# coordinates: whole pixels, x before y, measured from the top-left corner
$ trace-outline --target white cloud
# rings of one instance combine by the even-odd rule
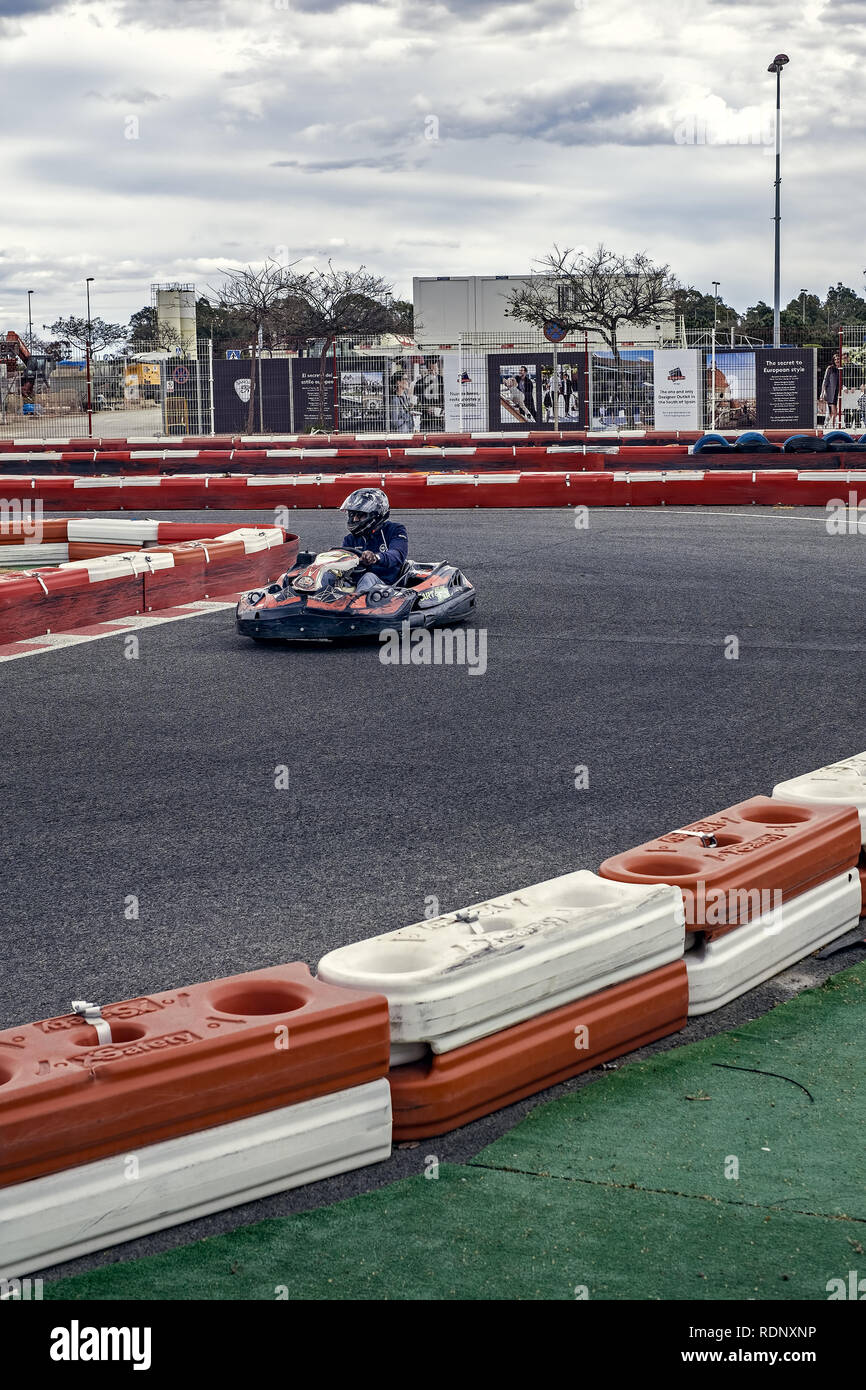
[[[0,74],[7,120],[0,152],[5,241],[0,247],[0,329],[22,325],[27,289],[36,289],[43,321],[81,309],[84,275],[93,274],[98,313],[119,320],[148,301],[151,279],[190,278],[205,288],[225,265],[263,259],[281,245],[298,257],[368,264],[408,294],[413,274],[520,272],[555,240],[646,250],[704,289],[720,277],[726,298],[743,306],[770,295],[773,81],[765,71],[782,35],[792,62],[784,74],[783,298],[840,279],[861,287],[862,253],[849,229],[862,225],[866,201],[860,173],[864,117],[857,91],[866,49],[861,0],[791,5],[788,0],[682,0],[676,11],[626,0],[373,0],[292,0],[288,9],[268,0],[0,0]]]

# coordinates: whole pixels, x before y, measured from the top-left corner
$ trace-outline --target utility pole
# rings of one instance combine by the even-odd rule
[[[31,290],[27,290],[28,300],[28,347],[32,353],[33,347],[33,336],[32,313],[32,296],[35,292]]]

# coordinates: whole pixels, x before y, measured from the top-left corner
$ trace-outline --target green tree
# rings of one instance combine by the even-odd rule
[[[395,300],[392,306],[394,319],[391,331],[402,336],[412,337],[414,332],[414,307],[412,301]]]
[[[153,344],[156,336],[157,326],[157,317],[156,310],[151,306],[145,306],[131,315],[127,329],[128,337],[128,344],[132,349],[140,351],[144,350]]]
[[[866,322],[866,301],[852,289],[838,282],[836,286],[829,286],[823,308],[831,327]]]

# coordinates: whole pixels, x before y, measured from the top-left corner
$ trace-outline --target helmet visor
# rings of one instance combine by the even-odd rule
[[[348,527],[350,534],[357,536],[362,534],[372,526],[374,518],[368,513],[356,510],[349,510],[347,514],[348,520]]]

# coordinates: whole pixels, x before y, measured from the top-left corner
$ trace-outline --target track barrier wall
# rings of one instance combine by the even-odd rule
[[[861,849],[861,824],[854,806],[787,804],[759,795],[603,861],[599,871],[602,877],[634,884],[661,883],[679,885],[683,890],[686,930],[710,942],[759,916],[767,894],[776,895],[772,905],[782,907],[790,900],[845,871],[855,870]]]
[[[688,1015],[712,1011],[856,926],[862,905],[857,862],[866,839],[865,753],[776,785],[773,797],[758,796],[605,861],[598,875],[582,871],[331,952],[314,980],[303,963],[275,967],[105,1006],[77,1004],[77,1012],[0,1032],[0,1275],[10,1278],[166,1226],[387,1157],[392,1139],[412,1141],[438,1135],[683,1028]],[[697,891],[698,880],[738,906],[721,931],[698,919],[683,889]],[[744,909],[741,894],[774,894],[773,911]],[[131,1149],[141,1171],[131,1185],[124,1170]]]
[[[111,1044],[101,1043],[94,1026],[77,1013],[5,1030],[1,1035],[3,1149],[0,1153],[0,1187],[122,1152],[140,1143],[158,1142],[382,1078],[387,1072],[389,1049],[387,1003],[382,996],[337,988],[313,978],[305,964],[289,964],[108,1005],[101,1011],[111,1030]]]
[[[50,476],[0,476],[0,495],[8,503],[25,505],[39,502],[46,511],[237,510],[338,508],[348,492],[359,486],[386,487],[393,509],[613,506],[712,506],[745,505],[826,506],[833,501],[856,507],[866,502],[866,469],[819,472],[790,470],[718,472],[700,470],[579,472],[413,473],[288,474],[282,475],[182,475],[151,477],[81,478]]]
[[[687,1021],[688,987],[685,963],[681,960],[576,1001],[444,1054],[431,1053],[422,1060],[393,1067],[390,1073],[395,1141],[414,1140],[439,1135],[681,1029]]]
[[[389,997],[392,1045],[427,1044],[437,1053],[449,1051],[582,996],[679,959],[683,954],[684,924],[681,895],[671,886],[612,884],[587,871],[580,871],[334,951],[318,962],[318,978],[358,989],[358,982]]]
[[[127,442],[125,447],[102,447],[81,451],[74,445],[53,450],[0,450],[0,472],[9,473],[93,477],[141,473],[146,476],[174,473],[316,473],[324,462],[334,474],[367,469],[410,472],[428,465],[443,470],[485,471],[502,467],[547,471],[557,468],[592,472],[624,466],[633,471],[661,467],[669,470],[692,467],[697,460],[702,468],[720,470],[758,467],[765,470],[806,466],[830,470],[866,463],[866,439],[836,431],[823,437],[799,435],[780,441],[752,432],[731,442],[720,436],[703,436],[698,441],[668,437],[551,439],[494,437],[442,444],[340,439],[338,443],[313,445],[263,441],[224,448],[146,449]]]
[[[70,559],[56,568],[38,568],[20,573],[0,573],[0,645],[51,632],[71,631],[96,622],[169,608],[178,603],[225,595],[272,581],[292,565],[298,551],[298,537],[278,527],[238,528],[220,535],[216,526],[209,527],[211,538],[170,542],[177,532],[200,529],[182,524],[101,519],[95,522],[75,520],[55,524],[55,535],[63,525]],[[132,545],[145,546],[152,536],[155,543],[148,548],[133,549],[109,538],[123,535],[123,528],[130,528]],[[38,561],[39,544],[28,547]],[[0,545],[0,568],[4,551],[13,547]],[[97,552],[87,556],[78,553],[79,549]]]

